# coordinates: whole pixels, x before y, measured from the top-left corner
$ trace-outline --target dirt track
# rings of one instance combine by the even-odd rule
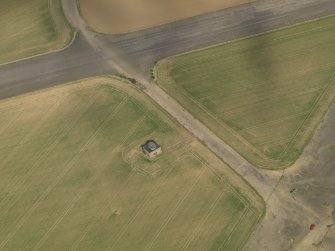
[[[294,167],[286,171],[280,183],[276,186],[282,172],[275,173],[256,170],[235,152],[157,87],[149,82],[149,71],[155,61],[166,56],[262,32],[283,26],[330,14],[335,13],[335,2],[327,0],[267,0],[186,20],[155,28],[124,35],[108,36],[95,34],[86,29],[85,25],[78,16],[74,0],[64,2],[65,13],[73,25],[81,31],[71,47],[64,51],[11,64],[0,67],[1,80],[0,85],[0,98],[8,97],[72,80],[94,75],[119,72],[136,78],[144,85],[146,92],[160,104],[187,128],[203,141],[255,187],[266,200],[268,208],[266,218],[247,246],[249,250],[317,250],[312,244],[319,241],[313,239],[308,230],[309,225],[312,221],[320,225],[318,234],[326,233],[322,227],[327,225],[327,215],[335,204],[335,199],[330,188],[335,186],[329,178],[334,172],[329,168],[323,172],[313,173],[314,168],[313,163],[318,160],[321,166],[323,162],[334,164],[334,157],[326,151],[334,150],[335,130],[332,120],[335,116],[335,112],[329,112],[328,119],[323,125],[324,129],[314,137],[313,142],[319,142],[310,145],[303,156]],[[295,201],[289,192],[292,186],[298,186],[298,192]],[[315,145],[323,146],[317,150],[312,150]],[[326,239],[327,243],[334,242],[334,239]],[[321,206],[321,200],[325,200],[325,206]]]

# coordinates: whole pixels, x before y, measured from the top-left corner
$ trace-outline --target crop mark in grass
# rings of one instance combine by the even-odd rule
[[[33,163],[24,176],[16,182],[12,182],[8,190],[7,195],[1,203],[0,210],[5,206],[10,207],[16,204],[20,200],[24,193],[23,189],[19,195],[16,194],[15,200],[9,205],[6,203],[5,199],[10,196],[13,192],[14,188],[23,184],[34,174],[34,170],[38,167],[38,165],[44,161],[53,151],[62,140],[62,137],[68,133],[75,128],[76,124],[82,117],[85,112],[89,110],[92,105],[99,99],[99,95],[96,95],[90,99],[90,102],[86,103],[80,108],[84,110],[82,112],[76,111],[77,117],[73,117],[66,126],[58,130],[59,134],[57,134],[57,139],[49,141],[48,145],[44,146],[38,154],[37,160]]]
[[[90,225],[87,225],[83,233],[73,244],[71,248],[71,250],[76,250],[79,246],[80,244],[85,238],[88,233],[99,219],[99,217],[104,217],[109,213],[108,209],[112,203],[119,195],[126,186],[133,176],[135,172],[132,170],[130,174],[121,186],[119,190],[113,197],[109,202],[105,208],[103,208],[98,212],[97,213],[98,217],[96,217],[96,221]],[[144,116],[137,121],[136,122],[124,137],[122,142],[113,150],[111,155],[112,157],[136,131],[142,124],[148,116],[148,114],[145,114]]]
[[[141,167],[136,163],[131,163],[131,164],[133,167],[133,169],[146,175],[150,176],[154,176],[160,173],[163,173],[166,169],[166,167],[161,167],[160,163],[156,163],[152,164],[151,165],[149,168],[145,168]],[[182,160],[186,158],[188,152],[186,148],[185,147],[181,149],[180,148],[178,149],[179,157],[175,158],[171,165],[173,165]],[[170,154],[175,151],[174,149],[170,149],[168,150],[164,148],[164,155],[166,155]],[[136,156],[137,157],[139,158],[143,156],[143,154],[142,152],[138,152]],[[160,157],[159,157],[155,160],[159,160]],[[185,142],[181,142],[184,144],[185,144]]]
[[[53,113],[60,105],[64,99],[65,98],[64,96],[61,98],[55,103],[46,111],[41,119],[37,122],[35,126],[33,126],[29,132],[24,136],[20,143],[21,147],[24,146],[24,145],[30,138],[43,124]],[[11,158],[15,157],[19,148],[18,146],[17,148],[8,155],[0,164],[0,166],[5,166],[11,159]]]
[[[244,145],[247,147],[256,154],[261,157],[265,156],[264,155],[250,143],[241,136],[233,129],[221,121],[211,112],[199,102],[193,98],[189,95],[184,93],[184,94],[186,97],[187,98],[193,102],[215,121],[218,124],[229,132]],[[267,159],[270,160],[272,159]]]
[[[229,242],[231,238],[231,237],[235,231],[244,219],[248,213],[248,212],[250,209],[246,207],[243,212],[241,216],[235,224],[227,237],[223,242],[223,245],[218,249],[220,250],[224,250],[224,249]]]
[[[151,199],[155,197],[159,192],[159,189],[157,189],[151,191],[148,196],[148,199],[143,202],[140,207],[136,212],[135,214],[127,223],[121,230],[119,235],[116,239],[116,240],[112,245],[111,247],[106,248],[106,250],[113,250],[113,247],[117,245],[120,240],[126,232],[129,227],[131,224],[137,217],[140,212],[145,211],[142,209],[145,209],[147,204],[151,205],[150,204]],[[172,171],[175,167],[172,163],[169,168],[167,172],[165,174],[164,178],[167,179]],[[186,158],[188,156],[182,156],[182,157],[178,159],[173,163],[176,163],[182,159]],[[133,170],[135,169],[134,167]]]
[[[222,98],[226,95],[227,96],[231,99],[235,97],[239,99],[242,94],[246,94],[246,95],[256,87],[259,89],[262,87],[266,87],[264,89],[265,92],[267,85],[268,87],[268,82],[264,82],[260,83],[259,82],[257,83],[249,83],[246,85],[238,87],[234,87],[234,91],[230,90],[229,91],[223,87],[222,89],[212,94],[200,97],[199,101],[211,100],[215,98]],[[299,90],[300,88],[305,87],[305,82],[303,78],[304,78],[307,73],[311,73],[315,71],[315,69],[311,68],[307,69],[309,70],[304,69],[300,72],[296,72],[296,68],[294,74],[295,78],[302,84],[292,86],[293,89],[291,93],[295,93],[295,89]],[[334,61],[327,63],[321,65],[323,69],[327,68],[331,68],[335,65],[335,61]],[[308,88],[308,90],[315,89],[321,89],[324,87],[311,87],[313,88]],[[305,55],[309,55],[311,53],[304,53]],[[297,56],[298,55],[294,54],[293,58]],[[206,75],[204,75],[205,79]],[[283,74],[282,72],[281,75]]]
[[[39,205],[48,195],[51,191],[65,176],[72,168],[77,160],[78,160],[83,152],[90,146],[102,129],[105,124],[112,118],[113,118],[115,114],[128,100],[128,96],[126,96],[120,103],[117,107],[113,109],[107,117],[105,117],[96,130],[89,138],[81,147],[76,155],[71,158],[71,159],[62,171],[54,180],[43,193],[39,198],[25,214],[19,220],[15,225],[13,229],[7,234],[0,244],[0,249],[6,246],[6,245],[32,214]]]
[[[16,116],[3,126],[0,129],[0,135],[4,135],[3,134],[7,129],[11,128],[12,124],[13,126],[17,120],[22,117],[23,112],[24,112],[22,107],[20,107],[17,111],[17,116]]]
[[[252,218],[249,218],[253,216],[254,217],[258,220],[260,217],[256,215],[255,215],[251,212],[254,215],[250,216],[250,214],[249,216],[250,210],[249,208],[246,208],[243,213],[242,215],[232,229],[228,236],[219,250],[225,250],[226,247],[231,243],[233,234],[235,234],[236,230],[240,227],[243,222],[247,221],[252,222]]]
[[[316,98],[326,89],[329,78],[334,72],[333,39],[335,15],[324,19],[310,22],[237,41],[175,56],[162,61],[157,66],[157,82],[189,110],[212,130],[217,131],[219,136],[237,150],[249,161],[263,168],[285,168],[296,159],[310,137],[317,122],[322,118],[314,112],[306,125],[302,125],[302,133],[295,137],[294,144],[287,144],[289,154],[278,157],[284,147],[270,156],[261,151],[255,152],[251,147],[258,149],[259,142],[263,141],[270,142],[269,148],[276,147],[276,144],[271,145],[270,136],[270,128],[273,124],[264,124],[272,121],[284,119],[281,125],[273,129],[273,143],[285,135],[292,135],[301,124],[305,117],[294,117],[289,121],[285,119],[291,114],[308,113]],[[220,121],[239,134],[252,126],[254,135],[258,135],[257,140],[245,134],[240,136],[251,144],[247,146],[242,140],[221,125]],[[319,106],[322,115],[331,98],[329,93]],[[266,131],[263,134],[262,122]],[[255,123],[261,127],[254,127]]]
[[[96,171],[96,172],[90,179],[86,184],[84,184],[85,188],[82,188],[79,193],[79,194],[75,195],[73,200],[69,202],[67,207],[60,216],[48,230],[32,250],[35,251],[39,250],[45,242],[51,233],[72,209],[75,205],[82,197],[86,191],[88,191],[92,184],[96,181],[100,174],[100,172]],[[124,138],[122,142],[113,149],[110,154],[111,157],[121,148],[126,141],[136,130],[144,121],[146,119],[146,115],[142,117],[137,121],[135,123]],[[103,162],[108,163],[109,159],[107,159]]]
[[[335,27],[335,24],[329,24],[331,25],[327,25],[311,29],[306,30],[302,32],[296,32],[295,34],[284,36],[277,38],[271,39],[274,41],[276,41],[289,38],[295,38],[299,36],[308,34],[313,33],[317,32],[315,31],[320,31],[327,30],[327,29]]]
[[[198,235],[200,231],[206,222],[213,212],[216,207],[218,203],[221,199],[225,192],[224,188],[221,193],[217,196],[215,200],[209,208],[203,218],[200,222],[192,232],[189,238],[186,242],[182,249],[183,250],[187,250],[189,246],[197,235]]]
[[[175,215],[183,203],[189,196],[204,174],[206,172],[206,168],[203,168],[203,169],[199,174],[193,183],[189,188],[184,194],[182,198],[178,201],[174,207],[163,222],[159,229],[156,233],[153,238],[150,242],[145,249],[146,250],[150,250],[152,249],[155,242],[158,238],[167,225],[170,221]]]
[[[120,232],[115,241],[115,242],[112,243],[111,247],[106,248],[105,250],[113,250],[113,249],[118,243],[123,236],[127,231],[130,225],[134,222],[137,217],[150,203],[151,199],[156,192],[157,194],[157,190],[152,190],[149,194],[147,199],[141,203],[141,204],[136,212],[122,228],[120,231]]]
[[[227,190],[228,190],[243,203],[243,205],[251,211],[254,215],[259,216],[260,216],[260,213],[257,213],[254,209],[250,207],[250,203],[235,189],[231,184],[224,179],[224,176],[220,175],[217,171],[195,152],[191,150],[189,150],[190,154],[199,161],[203,164],[203,166],[210,170],[214,175],[222,184]]]
[[[290,119],[306,115],[309,112],[300,112],[302,113],[298,113],[286,116],[279,119],[276,119],[269,121],[257,124],[247,127],[243,128],[241,131],[241,132],[246,131],[257,128],[261,126],[275,124],[279,122],[283,122]]]
[[[97,222],[99,218],[99,217],[103,217],[109,213],[110,213],[108,210],[110,206],[112,203],[111,202],[115,200],[115,198],[119,196],[119,195],[122,191],[122,189],[126,187],[128,183],[129,183],[136,172],[134,172],[133,169],[129,175],[128,175],[126,179],[121,186],[121,187],[116,194],[115,194],[106,207],[104,207],[100,212],[99,210],[98,216],[95,221],[91,224],[87,225],[84,231],[80,237],[74,242],[70,249],[72,251],[76,250],[80,247],[79,246],[86,237],[89,232]]]
[[[306,122],[315,111],[323,97],[328,94],[328,92],[332,89],[330,88],[335,80],[335,74],[333,74],[330,79],[326,86],[314,103],[312,107],[306,117],[301,123],[294,135],[285,147],[281,154],[280,155],[279,154],[280,158],[284,158],[287,151],[289,147],[294,141],[302,128]]]
[[[220,160],[215,161],[212,155],[180,127],[167,117],[164,112],[148,101],[130,90],[128,102],[104,127],[92,143],[75,161],[72,168],[39,203],[34,211],[30,208],[43,195],[44,191],[62,171],[72,158],[110,112],[118,105],[123,97],[115,94],[111,98],[108,91],[100,88],[102,84],[100,80],[88,94],[82,94],[81,87],[78,94],[73,92],[74,101],[70,96],[62,107],[68,108],[64,112],[55,114],[41,128],[34,137],[34,142],[28,144],[35,148],[46,141],[35,141],[36,136],[44,139],[45,135],[52,141],[61,134],[50,134],[48,129],[64,130],[73,118],[73,124],[78,124],[78,129],[69,133],[55,149],[49,146],[43,152],[53,152],[53,156],[49,155],[41,164],[36,163],[37,157],[31,158],[34,151],[25,156],[29,168],[34,164],[39,165],[19,188],[10,198],[10,204],[15,199],[17,194],[23,192],[22,199],[11,208],[6,205],[0,218],[4,225],[1,240],[7,238],[9,234],[13,235],[0,249],[19,249],[24,246],[28,249],[43,250],[56,245],[58,249],[103,249],[111,246],[124,227],[124,233],[113,249],[130,249],[135,246],[142,250],[154,236],[176,205],[204,167],[188,153],[186,146],[192,138],[191,148],[204,157],[208,155],[208,163],[214,162],[213,168],[219,168]],[[227,202],[221,199],[216,207],[212,204],[221,192],[223,187],[207,169],[198,185],[194,188],[189,197],[185,200],[154,243],[152,250],[164,243],[168,246],[175,245],[170,241],[179,240],[177,246],[182,248],[193,232],[201,231],[194,239],[190,246],[198,240],[198,236],[206,237],[202,240],[210,246],[217,232],[212,230],[211,236],[207,236],[199,225],[209,213],[208,219],[204,227],[209,226],[208,222],[220,220],[222,214],[227,214],[221,207]],[[164,167],[164,171],[157,175],[149,177],[134,171],[123,159],[125,153],[140,153],[139,142],[153,134],[164,147],[164,153],[159,160],[150,162],[155,165],[154,169]],[[105,94],[79,121],[75,121],[96,92]],[[237,216],[233,211],[231,228],[243,210],[239,210]],[[14,176],[14,182],[27,174],[25,170]],[[135,131],[126,141],[124,137],[134,125]],[[134,101],[143,101],[143,110],[136,108]],[[33,125],[35,119],[44,116],[42,111],[29,120]],[[180,232],[171,230],[179,225],[188,230]],[[196,223],[192,218],[182,217],[190,212],[196,216]],[[139,207],[145,199],[149,199],[148,203],[138,212]],[[145,166],[144,156],[138,156],[140,165]],[[243,206],[234,196],[232,208],[236,205]],[[16,226],[22,222],[25,214],[28,218],[16,231]],[[8,112],[8,119],[12,119],[17,113]],[[136,125],[134,124],[143,117],[144,123]],[[196,208],[200,200],[204,207]],[[98,175],[97,179],[90,181],[93,175]],[[216,225],[217,230],[221,230],[224,226]],[[40,102],[46,99],[45,95],[40,97]],[[158,194],[151,195],[152,190],[158,191]],[[21,161],[12,167],[22,166]],[[22,100],[26,102],[28,98],[19,98],[18,101]],[[30,103],[29,109],[33,109],[35,105]],[[62,230],[71,230],[69,235]],[[149,117],[143,111],[155,116]],[[214,207],[212,214],[207,211]],[[158,122],[153,125],[151,119]],[[133,221],[126,226],[133,216]],[[39,168],[48,165],[47,169]],[[228,228],[224,236],[230,232]],[[207,198],[204,202],[201,196]],[[187,160],[180,160],[185,156]],[[11,144],[11,138],[7,144]]]
[[[28,180],[29,180],[30,176],[34,174],[34,171],[38,166],[43,161],[48,157],[61,141],[63,136],[70,132],[75,127],[77,122],[81,119],[84,113],[89,110],[92,105],[99,99],[99,95],[96,95],[90,99],[91,100],[80,108],[84,110],[82,112],[76,111],[77,117],[72,117],[68,124],[63,127],[58,129],[56,134],[58,139],[51,140],[43,147],[41,149],[37,154],[37,160],[32,164],[30,168],[27,168],[27,173],[21,178],[15,182],[11,182],[9,187],[7,190],[7,196],[5,196],[1,202],[0,211],[4,206],[8,206],[5,199],[9,197],[15,188],[15,187],[19,186],[23,184]],[[10,207],[16,204],[20,200],[22,196],[24,191],[22,191],[16,198]]]
[[[247,107],[259,107],[268,105],[270,103],[281,101],[289,101],[294,102],[293,98],[294,99],[295,99],[318,92],[324,88],[318,87],[314,87],[316,88],[310,88],[306,91],[298,93],[288,95],[284,93],[282,95],[278,95],[278,92],[277,92],[271,96],[272,95],[267,95],[267,96],[260,99],[257,99],[257,101],[252,101],[249,103],[245,103],[241,105],[236,105],[228,110],[226,110],[222,109],[219,113],[220,114],[226,114],[228,113],[232,115],[239,112],[239,110],[245,110],[249,108]]]

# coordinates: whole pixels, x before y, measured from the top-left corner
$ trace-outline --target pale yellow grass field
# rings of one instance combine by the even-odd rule
[[[155,26],[194,16],[234,6],[251,2],[250,0],[172,0],[168,1],[164,0],[153,0],[149,1],[145,0],[115,0],[111,1],[105,0],[97,0],[93,1],[89,0],[80,0],[80,9],[83,16],[94,30],[104,33],[118,33],[129,32]]]
[[[238,176],[212,153],[190,135],[140,91],[123,82],[108,77],[82,81],[72,85],[67,85],[0,102],[0,250],[193,250],[215,250],[238,251],[243,246],[263,215],[264,205],[259,196]],[[141,153],[140,145],[149,138],[155,138],[162,146],[163,154],[156,160],[150,161]]]
[[[58,49],[62,48],[68,44],[72,38],[72,30],[66,21],[62,11],[60,0],[32,0],[28,1],[24,0],[1,0],[0,3],[0,60],[0,64],[9,62]]]

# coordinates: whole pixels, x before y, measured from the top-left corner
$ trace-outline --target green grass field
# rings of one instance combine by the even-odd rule
[[[240,250],[262,217],[264,209],[263,201],[244,181],[194,138],[142,93],[128,84],[112,78],[98,78],[81,81],[76,84],[66,85],[6,100],[0,101],[0,250],[210,250]],[[162,145],[163,154],[155,160],[147,160],[139,146],[152,137]]]
[[[335,74],[335,16],[294,26],[288,28],[233,42],[168,58],[158,63],[155,70],[157,83],[161,86],[214,132],[252,163],[261,168],[277,169],[289,166],[297,159],[312,136],[334,98]]]
[[[35,55],[62,48],[72,40],[72,31],[70,27],[67,23],[63,14],[61,6],[61,0],[32,0],[28,1],[24,0],[0,0],[0,25],[1,23],[0,35],[1,39],[0,44],[0,64],[9,62]]]

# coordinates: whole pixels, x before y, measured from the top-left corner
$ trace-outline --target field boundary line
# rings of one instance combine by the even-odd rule
[[[251,208],[250,207],[250,203],[242,196],[238,192],[230,183],[230,180],[228,179],[224,180],[223,176],[221,176],[215,171],[213,167],[206,162],[199,156],[194,152],[195,151],[190,150],[190,153],[203,164],[205,168],[209,169],[223,186],[225,188],[231,192],[234,196],[238,197],[244,206],[255,213],[255,215],[259,215]]]
[[[318,105],[320,105],[322,97],[323,97],[328,94],[335,79],[335,74],[333,74],[324,89],[322,93],[317,98],[309,112],[306,117],[302,122],[296,131],[294,135],[290,141],[288,143],[280,155],[281,160],[283,158],[284,158],[287,151],[287,150],[295,140],[301,129],[305,124],[310,117],[315,111]]]
[[[198,235],[201,229],[213,212],[217,205],[219,201],[220,201],[224,194],[225,190],[223,189],[216,198],[212,204],[209,208],[206,214],[201,220],[201,221],[197,226],[192,232],[182,249],[183,250],[187,250],[189,246],[197,235]]]
[[[225,247],[230,243],[232,235],[234,234],[236,230],[242,223],[246,218],[249,212],[249,208],[246,208],[244,212],[243,213],[243,214],[238,221],[237,224],[235,224],[232,230],[229,234],[228,236],[221,247],[220,247],[219,251],[224,250]],[[256,216],[257,219],[260,218]]]
[[[186,193],[184,193],[182,198],[180,199],[179,200],[174,207],[170,212],[163,222],[159,229],[151,241],[146,247],[145,250],[151,250],[154,244],[154,243],[158,238],[167,225],[175,215],[179,209],[186,199],[188,199],[189,196],[192,192],[194,188],[198,183],[202,177],[205,173],[206,169],[204,167],[199,174],[196,179],[191,185],[188,189]]]
[[[235,231],[236,229],[240,224],[246,216],[248,214],[248,210],[250,209],[246,208],[243,211],[242,215],[240,216],[238,220],[234,225],[230,232],[223,242],[221,247],[219,249],[220,251],[224,249],[229,242],[231,238],[231,237]]]
[[[242,193],[239,193],[235,188],[233,185],[231,185],[229,178],[225,179],[223,177],[227,174],[220,176],[215,170],[212,166],[201,158],[198,154],[191,150],[190,151],[190,152],[193,156],[201,161],[205,167],[209,169],[223,186],[225,189],[229,190],[231,194],[239,198],[243,205],[251,211],[255,216],[259,217],[262,214],[257,213],[254,209],[255,208],[250,207],[250,203],[248,201],[245,197],[249,198],[251,201],[253,200],[246,195],[243,198]]]
[[[255,128],[257,128],[261,126],[274,124],[280,122],[284,122],[282,121],[288,120],[292,118],[296,118],[297,117],[306,115],[309,112],[307,111],[303,112],[302,112],[294,114],[278,119],[273,120],[255,125],[248,127],[243,128],[240,132],[246,131],[246,132]]]
[[[90,186],[95,182],[98,177],[100,173],[97,171],[93,177],[91,177],[89,181],[85,184],[85,188],[81,189],[80,193],[73,198],[75,199],[71,201],[66,209],[61,215],[54,223],[40,240],[35,246],[33,249],[33,251],[39,250],[45,242],[49,236],[48,236],[50,232],[52,232],[64,218],[73,208],[77,202],[81,199],[84,194],[84,192],[88,191]],[[142,123],[145,120],[146,116],[145,113],[135,124],[124,139],[123,142],[128,139],[128,138]],[[111,155],[113,155],[119,148],[121,144],[120,144],[116,146],[115,146],[113,150],[111,151]],[[106,162],[108,161],[103,161]]]
[[[265,156],[260,152],[252,145],[245,139],[241,136],[233,129],[223,122],[219,121],[217,118],[200,103],[191,97],[187,94],[186,95],[184,94],[186,97],[194,103],[202,110],[212,119],[220,126],[226,130],[234,137],[238,140],[245,146],[247,147],[253,152],[263,159],[271,162],[273,160],[268,158]],[[222,138],[218,136],[218,137],[222,139]]]
[[[268,103],[267,99],[271,98],[271,104],[273,100],[279,101],[280,100],[290,100],[295,99],[303,97],[307,95],[310,95],[314,93],[323,89],[322,87],[316,87],[314,88],[309,88],[307,92],[306,90],[304,93],[295,94],[291,96],[284,95],[278,96],[280,95],[272,95],[274,96],[269,95],[263,98],[263,99],[256,102],[255,102],[234,107],[228,110],[223,110],[219,112],[219,114],[226,113],[232,114],[236,114],[236,109],[238,114],[238,110],[243,109],[246,107],[249,107],[259,105],[265,105]]]
[[[60,181],[72,168],[75,162],[84,151],[92,142],[101,130],[106,122],[110,120],[122,105],[124,105],[128,99],[127,95],[119,104],[116,108],[114,108],[108,116],[101,122],[96,130],[82,146],[78,152],[70,161],[62,171],[49,186],[43,193],[40,197],[24,215],[15,225],[14,229],[10,232],[9,232],[5,238],[0,244],[0,251],[8,242],[12,238],[25,222],[31,215],[39,205],[41,201],[45,199],[53,188],[57,185]]]

